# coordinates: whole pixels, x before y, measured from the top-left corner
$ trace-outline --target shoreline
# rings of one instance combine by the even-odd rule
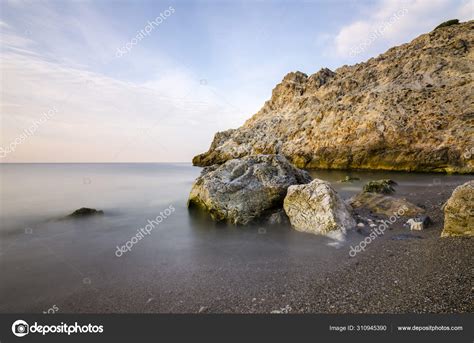
[[[114,227],[123,225],[123,217],[102,217],[103,224],[96,226],[93,220],[65,232],[61,227],[35,229],[35,235],[44,232],[44,236],[29,236],[10,252],[16,255],[4,260],[5,274],[13,281],[4,283],[2,289],[3,299],[0,306],[1,313],[41,312],[57,304],[60,313],[270,313],[276,311],[283,313],[458,313],[473,312],[469,265],[474,245],[471,238],[440,238],[444,217],[441,207],[458,185],[465,182],[465,177],[449,180],[442,176],[438,183],[421,175],[404,179],[400,176],[395,195],[423,207],[434,223],[423,231],[411,231],[403,225],[406,220],[398,220],[355,257],[350,257],[350,246],[364,239],[365,235],[352,230],[346,243],[338,248],[328,247],[329,239],[293,231],[287,226],[269,228],[262,235],[259,227],[233,228],[197,221],[189,216],[183,203],[176,207],[176,213],[160,232],[143,241],[143,245],[124,259],[117,259],[113,254],[114,240],[121,241],[120,235],[129,238],[129,232]],[[185,192],[194,174],[189,166],[190,175],[178,181]],[[340,192],[346,200],[359,185],[337,184],[351,189]],[[92,284],[83,284],[84,277],[68,267],[71,263],[91,280]],[[317,177],[337,179],[344,173],[330,172]],[[50,238],[44,230],[64,234],[64,238]],[[390,239],[400,234],[419,236],[398,240]],[[68,238],[76,237],[80,234],[81,240],[70,246]],[[19,259],[19,271],[6,261]],[[30,258],[35,258],[34,270],[30,270]],[[44,244],[58,256],[48,254]],[[145,215],[141,212],[134,217],[140,220]],[[186,230],[183,220],[192,222]],[[101,241],[96,241],[96,235],[104,236]],[[86,246],[92,255],[84,255]],[[136,232],[131,223],[130,232]],[[54,287],[45,285],[53,281]],[[383,216],[371,216],[375,220]],[[56,276],[47,277],[50,272]]]

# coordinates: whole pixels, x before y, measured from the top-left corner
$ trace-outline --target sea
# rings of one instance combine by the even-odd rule
[[[286,225],[268,226],[260,224],[239,227],[213,222],[206,214],[190,212],[187,207],[187,199],[193,183],[202,170],[187,163],[95,163],[91,164],[0,164],[0,312],[154,312],[199,311],[200,302],[225,301],[226,294],[235,292],[252,300],[257,289],[262,290],[272,282],[291,283],[292,275],[310,270],[314,274],[323,273],[337,267],[338,263],[348,258],[349,247],[362,239],[359,233],[349,233],[343,244],[335,244],[330,238],[298,232]],[[368,180],[390,178],[398,182],[397,193],[408,195],[425,187],[455,186],[470,180],[473,176],[367,171],[334,171],[312,170],[311,176],[329,181],[344,200],[359,192]],[[65,217],[82,206],[102,210],[105,214],[81,219],[71,219]],[[351,183],[337,182],[347,175],[361,179]]]

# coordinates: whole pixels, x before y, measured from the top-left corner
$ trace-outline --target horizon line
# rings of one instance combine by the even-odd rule
[[[168,163],[183,164],[187,163],[192,164],[192,162],[181,161],[177,162],[167,161],[159,161],[157,162],[0,162],[0,165],[5,164],[149,164]]]

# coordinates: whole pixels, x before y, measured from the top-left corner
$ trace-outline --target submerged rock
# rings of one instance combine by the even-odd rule
[[[349,201],[350,205],[355,208],[362,208],[377,214],[381,214],[389,217],[397,213],[401,215],[410,217],[417,216],[424,214],[425,210],[406,200],[406,199],[375,193],[363,192],[353,197]]]
[[[381,180],[371,181],[366,184],[363,189],[364,192],[379,193],[386,194],[390,194],[395,192],[395,190],[392,186],[397,184],[396,182],[390,179],[383,179]]]
[[[338,181],[341,183],[352,182],[358,180],[359,180],[361,179],[357,177],[345,176],[345,178]]]
[[[213,219],[217,221],[225,221],[235,224],[246,224],[270,212],[277,211],[281,207],[289,186],[311,182],[311,177],[307,172],[293,167],[283,155],[258,155],[230,160],[223,164],[204,168],[202,172],[193,185],[188,202],[188,207],[197,207],[208,211]]]
[[[343,234],[347,230],[356,226],[356,222],[351,213],[351,209],[338,195],[328,182],[316,179],[309,184],[290,186],[288,189],[288,193],[284,200],[284,209],[290,220],[292,227],[299,231],[317,234],[326,234],[339,229]]]
[[[444,207],[444,228],[440,237],[461,236],[474,236],[474,180],[471,180],[455,189],[450,197]]]
[[[346,169],[366,169],[473,173],[474,169],[474,159],[465,156],[464,152],[472,147],[472,128],[473,112],[469,105],[472,101],[473,78],[468,71],[472,69],[472,58],[474,42],[473,20],[457,25],[447,26],[422,35],[405,44],[394,47],[382,54],[365,62],[339,68],[334,71],[323,69],[309,76],[301,72],[291,72],[273,89],[271,97],[258,112],[237,129],[217,133],[208,151],[193,158],[193,165],[207,166],[245,155],[278,153],[286,156],[298,168]]]
[[[66,218],[79,218],[97,215],[102,215],[105,213],[101,210],[98,210],[90,208],[87,208],[83,207],[66,216]]]

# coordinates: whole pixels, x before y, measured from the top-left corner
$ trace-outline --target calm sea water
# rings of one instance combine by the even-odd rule
[[[236,278],[253,285],[266,284],[273,273],[309,268],[324,270],[335,265],[338,259],[347,258],[347,248],[331,246],[331,239],[296,232],[288,227],[273,227],[251,226],[243,228],[217,225],[205,217],[190,214],[185,206],[193,180],[199,175],[200,169],[187,164],[1,164],[0,169],[1,194],[0,261],[1,270],[0,295],[0,312],[44,311],[56,304],[62,312],[103,311],[141,311],[158,293],[171,292],[177,289],[192,292],[198,286],[207,290],[218,289]],[[376,172],[351,172],[350,175],[361,177],[360,181],[350,184],[335,182],[349,173],[342,171],[316,171],[313,176],[330,181],[344,199],[358,192],[367,180],[391,177],[399,183],[397,193],[406,194],[420,187],[452,184],[457,185],[473,177],[457,176]],[[123,245],[170,205],[176,210],[120,257],[116,256],[117,246]],[[70,220],[57,220],[81,207],[89,207],[103,210],[106,215],[86,219]],[[131,293],[135,294],[139,286],[144,291],[135,302],[130,301]],[[348,236],[347,245],[359,241],[360,237],[355,234]],[[109,293],[113,300],[113,305],[103,299],[101,292]],[[150,311],[172,311],[171,307],[161,308],[158,304]],[[199,296],[211,296],[203,291]]]

